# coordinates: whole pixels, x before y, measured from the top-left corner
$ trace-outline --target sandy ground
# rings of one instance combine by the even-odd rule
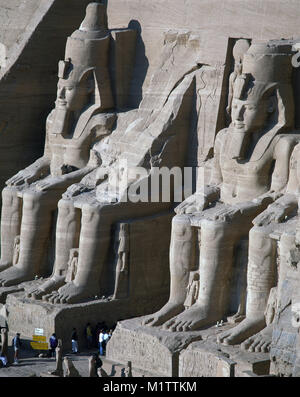
[[[19,356],[19,365],[10,364],[8,368],[0,368],[0,377],[39,377],[49,372],[54,371],[56,367],[55,358],[42,358],[35,356],[38,354],[34,351],[26,350],[21,350]],[[89,362],[89,358],[93,353],[97,352],[97,349],[92,349],[81,352],[77,354],[67,353],[63,355],[71,358],[75,367],[82,377],[88,377]],[[100,357],[103,363],[103,368],[110,377],[124,377],[124,370],[125,366],[121,364],[112,362],[104,357]],[[133,376],[140,377],[144,375],[142,372],[133,370]],[[9,347],[9,352],[10,362],[13,355],[12,349]]]

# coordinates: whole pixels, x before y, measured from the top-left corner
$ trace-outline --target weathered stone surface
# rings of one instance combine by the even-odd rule
[[[269,0],[247,4],[241,0],[224,0],[220,13],[220,1],[156,1],[141,7],[140,1],[123,2],[112,0],[108,6],[109,31],[107,25],[103,4],[91,4],[80,27],[68,40],[65,58],[59,65],[58,107],[48,118],[44,157],[8,180],[9,187],[3,190],[0,278],[0,299],[7,302],[8,318],[4,312],[0,321],[8,322],[13,331],[22,318],[23,334],[30,337],[33,322],[41,321],[47,334],[59,329],[65,339],[63,320],[71,327],[88,321],[99,309],[113,323],[116,319],[145,314],[169,300],[161,310],[143,319],[145,327],[134,322],[119,324],[118,333],[131,343],[138,367],[164,374],[178,374],[179,353],[195,339],[203,338],[203,328],[226,319],[234,325],[218,335],[219,349],[208,341],[193,343],[182,353],[182,373],[203,376],[243,376],[256,373],[260,376],[268,371],[269,360],[259,355],[271,348],[272,374],[297,376],[299,369],[299,327],[293,325],[293,305],[298,304],[299,262],[298,200],[299,196],[298,166],[299,148],[299,115],[292,112],[300,103],[299,68],[292,69],[292,49],[298,30],[295,1],[290,0],[273,5]],[[54,87],[53,61],[63,54],[61,33],[70,33],[81,9],[87,2],[56,1],[14,0],[9,7],[0,0],[3,22],[0,32],[0,122],[1,138],[0,184],[37,157],[44,139],[41,127]],[[174,204],[173,189],[168,204],[162,200],[152,203],[123,202],[124,193],[131,192],[131,198],[138,198],[141,188],[150,181],[156,166],[181,167],[202,166],[203,176],[193,183],[192,195],[178,206],[171,226],[170,220]],[[62,80],[77,82],[95,82],[91,97],[98,105],[97,124],[86,128],[95,139],[88,144],[70,139],[68,126],[69,116],[63,109],[62,91],[68,92],[70,85],[61,86]],[[145,172],[135,176],[122,188],[111,191],[121,176],[111,182],[110,177],[123,161],[127,162],[121,173],[143,167]],[[54,188],[50,195],[39,193],[50,188],[47,181],[36,182],[34,178],[44,179],[44,166],[50,168],[51,183],[61,182],[60,176],[89,168],[89,174],[79,172],[78,177]],[[160,361],[155,369],[150,364],[151,348],[159,339]],[[75,140],[80,137],[91,114],[85,114],[74,133]],[[124,364],[134,355],[127,347],[112,354],[123,354]],[[72,148],[68,152],[66,141],[60,146],[52,137],[65,135]],[[75,119],[87,103],[81,103],[73,114]],[[94,47],[96,36],[101,54],[99,59]],[[143,364],[139,353],[146,350],[147,360]],[[167,270],[169,244],[171,283]],[[52,276],[43,283],[33,278],[48,276]],[[52,32],[53,21],[63,27]],[[90,158],[82,153],[90,145]],[[53,161],[43,161],[53,151]],[[66,9],[70,18],[62,24]],[[279,35],[287,39],[268,41]],[[247,353],[239,351],[240,343]],[[77,93],[78,104],[83,97]]]
[[[152,328],[142,326],[143,317],[140,318],[119,322],[114,332],[112,337],[107,345],[106,354],[108,359],[122,363],[127,365],[127,361],[131,361],[133,367],[144,371],[152,376],[178,376],[178,363],[180,351],[193,341],[201,339],[201,334],[198,332],[193,332],[174,334],[165,331],[165,332]]]

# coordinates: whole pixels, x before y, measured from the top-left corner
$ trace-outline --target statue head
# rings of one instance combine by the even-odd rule
[[[66,111],[79,112],[90,103],[93,101],[91,97],[94,93],[95,88],[95,84],[93,72],[93,67],[82,73],[82,75],[75,79],[59,71],[59,80],[57,86],[57,92],[56,107],[60,109],[65,109]],[[60,61],[59,69],[63,70],[68,68],[68,67],[72,69],[72,65],[70,60],[66,61]],[[65,78],[61,77],[65,75]]]
[[[259,133],[261,136],[269,132],[272,137],[286,129],[293,127],[294,117],[294,105],[291,81],[292,66],[291,63],[291,46],[284,43],[270,43],[252,44],[244,55],[243,60],[243,73],[238,76],[234,83],[233,91],[232,110],[231,114],[232,118],[233,139],[231,148],[233,158],[244,158],[249,140],[254,132]]]
[[[109,32],[107,28],[106,8],[104,4],[100,3],[91,3],[87,6],[85,19],[80,26],[67,40],[64,60],[59,61],[58,68],[58,79],[56,106],[58,123],[64,124],[67,118],[66,114],[69,112],[79,113],[89,106],[94,105],[100,110],[104,108],[111,107],[111,91],[103,87],[103,76],[101,74],[106,76],[104,79],[109,80],[105,73],[107,73],[108,61],[109,39]],[[62,128],[56,127],[57,133],[62,133]]]
[[[234,95],[232,103],[232,121],[235,132],[249,134],[263,129],[270,117],[274,113],[276,106],[276,99],[274,96],[275,90],[277,86],[275,83],[264,83],[262,82],[250,83],[251,76],[248,74],[241,74],[237,79],[235,83]],[[242,93],[244,89],[246,92]]]

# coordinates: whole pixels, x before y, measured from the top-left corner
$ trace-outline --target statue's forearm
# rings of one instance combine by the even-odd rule
[[[195,196],[199,198],[199,200],[201,200],[207,202],[213,202],[217,201],[220,197],[220,187],[216,185],[204,185],[203,188],[195,193]]]
[[[276,203],[282,206],[282,207],[289,208],[293,207],[294,208],[298,206],[298,199],[296,195],[295,194],[287,193],[285,194],[276,200]]]
[[[50,159],[46,156],[42,156],[33,163],[27,167],[25,168],[29,170],[46,171],[50,170]]]
[[[88,166],[87,166],[83,168],[69,173],[62,176],[61,178],[67,182],[72,184],[75,183],[79,183],[83,177],[84,177],[89,174],[93,171],[95,170],[95,168]]]

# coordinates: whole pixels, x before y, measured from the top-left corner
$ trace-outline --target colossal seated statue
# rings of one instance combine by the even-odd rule
[[[287,133],[293,127],[294,115],[291,81],[291,70],[290,47],[276,42],[252,44],[243,57],[242,73],[236,76],[233,86],[233,95],[231,107],[232,122],[229,127],[220,131],[217,135],[215,143],[210,182],[198,187],[196,192],[176,208],[177,215],[173,218],[170,251],[170,266],[171,280],[169,301],[161,310],[145,318],[143,324],[151,326],[160,326],[169,331],[189,331],[212,325],[227,315],[235,248],[241,240],[247,239],[253,221],[265,208],[282,194],[287,183],[289,172],[289,158],[297,139]],[[186,289],[189,281],[190,272],[199,272],[200,287],[197,300],[189,309],[185,310]],[[273,281],[268,280],[267,298]]]
[[[286,244],[286,234],[296,233],[297,225],[299,221],[297,215],[299,195],[300,179],[300,169],[299,158],[300,144],[297,144],[292,153],[290,161],[290,171],[288,183],[284,194],[282,195],[264,211],[253,220],[254,225],[250,231],[249,236],[249,252],[247,276],[247,296],[246,319],[234,328],[224,332],[219,337],[219,342],[226,344],[238,344],[242,342],[242,349],[258,352],[262,351],[264,352],[269,351],[272,339],[273,321],[276,310],[277,286],[280,270],[278,271],[278,261],[280,266],[280,256],[278,256],[277,241],[281,235],[280,244],[282,245]],[[288,251],[292,251],[289,243]],[[286,251],[283,246],[283,251]]]
[[[172,167],[177,167],[181,170],[185,164],[187,145],[191,127],[191,114],[196,86],[196,78],[200,78],[202,70],[198,70],[193,39],[189,40],[189,35],[184,35],[184,41],[177,45],[173,42],[165,44],[163,61],[168,63],[162,67],[158,67],[153,73],[149,87],[138,109],[129,109],[119,114],[113,133],[101,141],[95,146],[101,158],[101,165],[83,178],[80,182],[69,187],[58,204],[58,216],[56,232],[55,261],[52,275],[42,283],[37,283],[27,292],[27,296],[55,304],[60,303],[71,304],[106,296],[116,300],[127,297],[132,275],[129,242],[135,244],[131,228],[121,227],[120,235],[114,233],[114,226],[134,222],[146,217],[160,217],[162,213],[168,214],[173,205],[174,193],[170,184],[170,197],[164,201],[159,196],[156,200],[152,200],[151,180],[158,168],[166,167],[169,171]],[[73,280],[67,278],[69,255],[71,249],[78,249],[78,261],[76,274]],[[155,234],[141,238],[139,251],[143,251],[144,239],[146,244],[155,239]],[[173,47],[179,52],[180,60],[175,68],[173,61]],[[164,88],[158,100],[154,93],[162,84]],[[115,276],[111,284],[107,283],[107,274]],[[144,263],[141,263],[137,272],[142,275]],[[148,191],[143,200],[138,191]],[[119,248],[114,243],[114,239],[119,239]],[[166,67],[174,67],[169,74]],[[119,260],[109,260],[115,255]]]
[[[110,36],[106,24],[105,5],[98,3],[90,3],[87,8],[86,16],[80,27],[67,40],[65,60],[59,62],[57,97],[54,108],[47,118],[46,127],[46,142],[43,156],[8,180],[2,194],[3,199],[1,219],[1,243],[0,286],[11,286],[44,274],[45,255],[57,204],[63,193],[71,184],[78,182],[100,164],[101,160],[93,148],[94,144],[110,133],[116,116],[112,113],[102,113],[114,107],[110,85],[108,65]],[[14,255],[14,244],[16,236],[20,236],[18,250]]]

